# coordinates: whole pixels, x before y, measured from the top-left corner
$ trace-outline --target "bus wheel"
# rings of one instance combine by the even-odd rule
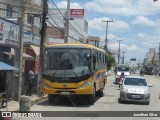
[[[48,96],[48,101],[50,104],[54,102],[57,97],[56,95],[50,94]]]
[[[88,103],[89,105],[93,105],[95,101],[95,93],[96,95],[95,90],[95,86],[93,89],[93,93],[92,94],[88,96]]]
[[[104,86],[103,88],[98,91],[97,91],[96,95],[99,97],[103,97],[104,95]]]

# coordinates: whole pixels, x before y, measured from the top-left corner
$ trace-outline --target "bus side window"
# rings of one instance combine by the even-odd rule
[[[95,71],[96,63],[96,57],[97,56],[93,55],[93,68]]]

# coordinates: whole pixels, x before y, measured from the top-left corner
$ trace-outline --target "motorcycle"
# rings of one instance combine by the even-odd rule
[[[142,76],[144,76],[144,72],[142,71],[140,71],[140,76],[144,77]]]
[[[121,78],[120,78],[118,82],[119,86],[120,89],[120,84],[121,86],[124,79],[124,77],[123,77]]]

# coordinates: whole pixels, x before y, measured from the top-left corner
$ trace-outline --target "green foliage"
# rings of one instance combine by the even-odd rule
[[[106,58],[107,66],[107,70],[111,70],[110,69],[114,64],[115,66],[115,62],[116,62],[114,57],[112,55],[108,55]]]

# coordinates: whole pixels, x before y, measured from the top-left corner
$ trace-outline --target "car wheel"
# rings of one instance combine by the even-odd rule
[[[148,101],[144,103],[146,104],[144,105],[149,105],[151,103]]]

